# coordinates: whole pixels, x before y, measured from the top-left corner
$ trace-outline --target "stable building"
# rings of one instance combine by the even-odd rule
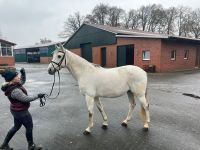
[[[16,44],[12,42],[6,41],[8,40],[0,39],[0,67],[5,66],[14,66],[15,62],[15,60],[13,56],[13,48]]]
[[[81,56],[89,61],[93,63],[99,64],[104,67],[113,67],[127,65],[135,65],[140,67],[148,71],[155,72],[167,72],[185,70],[189,70],[200,67],[200,40],[197,39],[175,36],[159,34],[155,33],[136,30],[124,29],[113,27],[101,25],[87,24],[83,24],[68,40],[65,44],[64,47]]]
[[[23,62],[34,63],[38,63],[47,64],[51,62],[52,58],[52,52],[56,49],[55,45],[59,43],[52,42],[51,43],[39,44],[34,45],[17,47],[14,49],[14,53],[15,61],[18,62]]]

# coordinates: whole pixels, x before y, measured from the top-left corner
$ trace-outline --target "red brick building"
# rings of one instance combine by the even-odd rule
[[[127,65],[135,65],[150,71],[163,72],[167,72],[185,70],[191,70],[200,67],[200,40],[198,39],[188,38],[175,36],[165,35],[154,33],[135,30],[130,30],[100,25],[83,24],[76,33],[75,33],[69,39],[64,46],[75,53],[81,56],[89,61],[94,63],[99,64],[105,67],[113,67]]]
[[[16,63],[15,62],[13,55],[13,49],[14,45],[17,45],[14,43],[10,42],[6,40],[0,39],[0,66],[12,66]]]

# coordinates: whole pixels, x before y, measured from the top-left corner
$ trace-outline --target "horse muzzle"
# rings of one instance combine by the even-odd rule
[[[54,75],[56,71],[56,69],[54,68],[50,68],[49,67],[48,72],[50,75]]]

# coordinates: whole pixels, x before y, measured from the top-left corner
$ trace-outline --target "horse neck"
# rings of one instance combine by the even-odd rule
[[[95,68],[91,63],[77,55],[67,50],[66,51],[67,67],[68,69],[72,74],[75,78],[75,79],[79,80],[82,75],[88,72],[87,71],[87,70],[91,70],[91,72],[94,68],[95,70]]]

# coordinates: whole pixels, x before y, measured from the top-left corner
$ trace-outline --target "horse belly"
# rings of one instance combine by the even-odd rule
[[[115,83],[111,82],[106,83],[102,82],[105,84],[101,84],[96,87],[96,95],[100,97],[105,97],[109,98],[118,97],[124,95],[129,89],[128,85],[125,83],[119,83],[121,84],[114,82]]]

